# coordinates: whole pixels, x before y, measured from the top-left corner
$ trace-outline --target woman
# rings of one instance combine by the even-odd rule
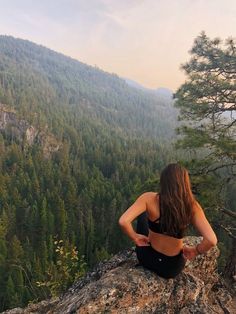
[[[217,239],[215,234],[206,218],[204,213],[201,207],[192,194],[190,181],[188,173],[186,169],[178,164],[170,164],[161,172],[160,183],[160,193],[151,192],[147,192],[141,195],[126,211],[119,219],[119,223],[122,229],[136,245],[136,251],[139,262],[145,267],[154,271],[160,276],[166,278],[172,278],[179,274],[183,269],[185,265],[186,259],[192,260],[199,254],[203,254],[217,244]],[[191,223],[199,232],[204,239],[196,247],[183,247],[183,240],[184,232]],[[132,221],[138,217],[137,228],[137,232],[135,232],[132,226]]]

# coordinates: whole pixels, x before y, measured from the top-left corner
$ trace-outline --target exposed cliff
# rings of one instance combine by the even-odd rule
[[[236,302],[235,298],[226,288],[216,271],[216,260],[219,254],[218,248],[214,248],[205,255],[199,256],[193,261],[188,263],[183,273],[173,279],[166,280],[159,277],[152,272],[145,269],[137,264],[136,256],[133,250],[128,250],[116,255],[108,261],[100,264],[91,272],[90,272],[71,287],[66,294],[60,298],[41,302],[37,304],[31,304],[28,308],[24,309],[17,308],[10,311],[4,312],[9,314],[52,313],[70,314],[75,313],[83,314],[88,313],[137,313],[184,314],[197,313],[202,314],[219,313],[236,313]],[[188,237],[184,241],[189,244],[194,244],[198,242],[200,238],[192,237]]]
[[[16,112],[12,109],[3,104],[0,103],[0,131],[4,132],[9,136],[19,141],[25,143],[23,144],[31,146],[37,143],[42,147],[43,153],[46,158],[50,157],[52,153],[58,151],[61,145],[51,133],[46,128],[43,130],[39,130],[33,126],[29,124],[26,120],[19,119]]]

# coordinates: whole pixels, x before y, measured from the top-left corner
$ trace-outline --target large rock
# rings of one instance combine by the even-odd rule
[[[185,314],[196,313],[200,314],[219,313],[236,313],[236,302],[234,298],[226,288],[216,272],[216,262],[219,252],[217,248],[214,248],[205,255],[198,256],[194,261],[188,263],[184,271],[174,279],[164,279],[159,277],[154,273],[137,265],[137,260],[133,249],[127,250],[116,255],[108,261],[101,263],[91,272],[90,272],[71,287],[66,294],[56,299],[41,302],[37,304],[31,304],[28,308],[24,309],[17,308],[3,313],[11,314],[48,313],[79,314],[92,313],[135,313]],[[187,237],[184,242],[192,245],[199,242],[201,238],[191,237]]]
[[[10,136],[10,137],[30,146],[34,144],[39,144],[42,148],[44,158],[50,158],[53,153],[58,151],[62,145],[48,130],[46,125],[44,129],[40,130],[31,125],[25,120],[18,118],[16,111],[9,107],[5,105],[0,103],[0,131],[4,132]]]

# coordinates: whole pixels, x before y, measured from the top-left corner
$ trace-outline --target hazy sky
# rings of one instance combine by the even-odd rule
[[[116,73],[120,76],[132,79],[148,87],[154,88],[161,87],[168,87],[174,90],[184,81],[184,74],[179,68],[181,64],[189,59],[188,53],[193,43],[194,38],[204,29],[209,37],[219,36],[223,39],[230,37],[236,37],[236,0],[38,0],[0,0],[0,34],[5,34],[33,41],[70,56],[88,64],[97,66],[109,72]]]

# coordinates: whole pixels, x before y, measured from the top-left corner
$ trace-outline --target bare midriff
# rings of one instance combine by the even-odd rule
[[[149,230],[149,238],[152,248],[159,252],[168,256],[174,256],[179,254],[182,249],[183,245],[183,239],[181,239],[175,238],[167,235],[151,232],[153,231]]]

